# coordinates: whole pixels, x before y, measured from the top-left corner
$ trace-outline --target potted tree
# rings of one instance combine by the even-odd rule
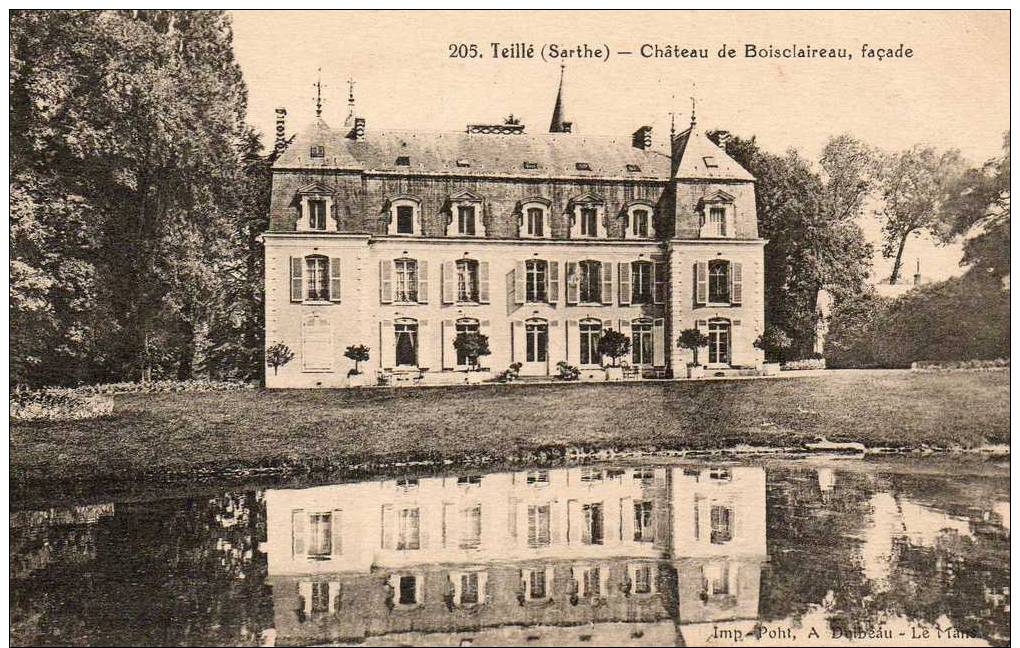
[[[295,354],[291,351],[287,345],[280,342],[277,342],[266,349],[266,364],[274,369],[274,376],[278,374],[278,368],[287,364],[295,357]]]
[[[687,363],[687,374],[688,378],[699,378],[704,377],[705,370],[698,360],[698,352],[699,348],[707,345],[709,341],[706,335],[696,328],[690,328],[682,330],[677,341],[678,347],[693,351],[693,362]]]
[[[754,342],[754,346],[764,352],[765,360],[762,366],[762,374],[767,376],[776,375],[780,373],[784,353],[792,344],[792,340],[786,332],[776,326],[766,325],[765,330]]]
[[[483,382],[491,378],[491,373],[482,369],[479,363],[479,357],[491,354],[488,337],[478,332],[469,332],[458,335],[454,341],[454,346],[457,352],[462,354],[468,359],[469,367],[466,378],[467,384],[475,384]]]
[[[355,362],[355,367],[348,372],[348,386],[355,387],[364,386],[366,378],[364,373],[359,369],[360,362],[367,362],[370,357],[369,348],[363,345],[353,345],[347,347],[343,356]]]
[[[612,359],[612,365],[606,367],[606,379],[609,381],[619,381],[623,379],[623,369],[619,364],[619,358],[624,356],[630,351],[630,340],[623,334],[618,331],[612,330],[607,330],[600,338],[598,344],[598,351],[604,357],[608,357]]]

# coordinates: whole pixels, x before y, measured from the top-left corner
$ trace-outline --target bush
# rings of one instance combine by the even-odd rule
[[[519,378],[519,372],[523,365],[519,362],[515,362],[510,365],[508,369],[499,373],[496,377],[496,381],[505,383],[509,383],[515,381]]]
[[[822,358],[808,358],[798,360],[788,361],[781,366],[781,369],[785,371],[798,370],[807,370],[826,369],[826,361]]]
[[[986,360],[948,361],[930,362],[932,361],[918,362],[914,362],[911,367],[912,371],[919,372],[960,371],[974,371],[1004,369],[1010,367],[1010,358],[996,358],[998,359]]]
[[[571,365],[564,361],[561,361],[557,363],[558,378],[567,381],[576,381],[580,376],[580,370],[578,367]]]
[[[66,392],[62,393],[42,391],[17,390],[10,394],[10,418],[14,420],[31,421],[38,420],[59,421],[93,419],[112,414],[114,406],[113,396],[107,395],[94,395],[88,396]]]

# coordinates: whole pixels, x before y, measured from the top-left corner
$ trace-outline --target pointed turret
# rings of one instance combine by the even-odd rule
[[[549,132],[554,133],[568,133],[572,132],[572,123],[568,118],[565,108],[564,91],[564,77],[565,65],[561,65],[561,76],[557,95],[553,111]]]

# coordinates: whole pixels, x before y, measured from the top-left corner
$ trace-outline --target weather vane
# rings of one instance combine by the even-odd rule
[[[347,81],[349,94],[348,95],[348,100],[349,112],[345,124],[349,125],[353,122],[355,111],[355,100],[353,91],[356,81],[349,77]]]
[[[321,66],[318,70],[318,78],[315,84],[313,84],[317,91],[316,102],[316,116],[321,118],[322,108],[322,91],[323,85],[321,81]]]

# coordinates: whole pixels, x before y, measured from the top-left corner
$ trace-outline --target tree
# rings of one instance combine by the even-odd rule
[[[784,358],[784,353],[792,344],[791,338],[781,329],[773,325],[766,325],[765,330],[755,341],[754,346],[764,351],[767,361],[772,362],[782,362]]]
[[[266,362],[268,366],[272,367],[274,371],[274,375],[278,375],[278,368],[287,364],[296,356],[286,344],[278,342],[269,347],[266,351]]]
[[[678,347],[688,349],[693,351],[693,365],[697,366],[700,365],[698,358],[698,348],[708,345],[709,341],[708,337],[695,327],[682,330],[678,338],[677,343]]]
[[[948,191],[963,171],[963,162],[958,150],[940,152],[932,147],[917,145],[904,151],[886,155],[882,158],[879,173],[879,183],[883,206],[877,213],[882,223],[883,242],[882,253],[885,258],[895,258],[889,280],[892,285],[898,281],[902,267],[903,253],[910,236],[926,231],[938,239],[944,237],[947,227],[942,215],[942,205],[948,195]]]
[[[629,338],[620,332],[613,330],[607,330],[600,338],[598,344],[598,351],[601,355],[610,357],[613,361],[613,366],[617,366],[619,358],[624,356],[629,352],[631,343]]]
[[[360,362],[367,362],[369,359],[369,348],[363,345],[358,345],[356,346],[348,346],[344,354],[349,359],[355,362],[355,366],[353,372],[355,374],[360,374],[359,365]]]
[[[468,358],[470,364],[475,371],[480,369],[478,362],[480,357],[491,354],[488,337],[478,332],[467,332],[459,335],[455,338],[454,343],[455,350]]]

